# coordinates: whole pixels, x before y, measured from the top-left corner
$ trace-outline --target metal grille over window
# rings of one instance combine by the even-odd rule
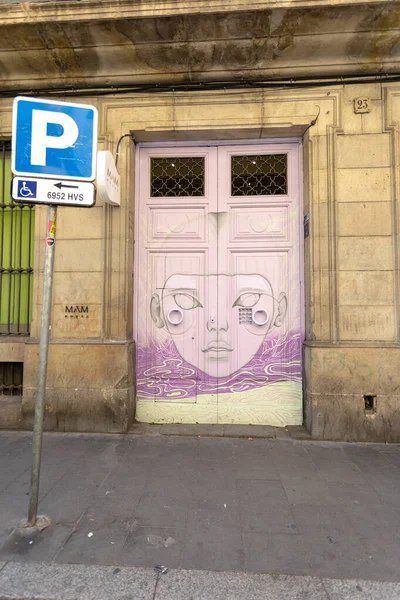
[[[34,206],[14,203],[10,196],[11,172],[11,148],[8,142],[0,141],[0,335],[29,335],[32,309],[33,258],[34,236]]]
[[[165,157],[161,158],[151,158],[151,197],[204,196],[204,157]]]
[[[0,362],[0,395],[17,396],[22,396],[23,390],[23,363],[5,362]]]
[[[287,195],[287,154],[274,154],[272,155],[260,155],[232,156],[231,169],[231,196],[276,195]]]

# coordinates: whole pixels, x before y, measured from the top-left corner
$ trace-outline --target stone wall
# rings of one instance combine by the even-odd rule
[[[304,369],[305,421],[313,436],[324,439],[400,441],[399,381],[399,268],[398,209],[400,166],[400,83],[377,82],[270,90],[266,88],[186,92],[99,94],[94,90],[83,97],[64,93],[57,98],[93,104],[99,109],[99,148],[114,151],[121,136],[131,132],[136,141],[241,140],[291,138],[301,141],[304,213],[310,216],[310,236],[304,243],[305,324]],[[94,209],[59,208],[46,414],[46,428],[63,431],[128,431],[134,416],[134,337],[133,316],[135,193],[135,146],[128,136],[121,141],[118,169],[122,176],[122,207],[111,207],[98,201]],[[398,64],[398,26],[393,9],[387,22],[387,3],[361,3],[347,20],[348,8],[330,2],[339,19],[329,21],[323,9],[316,9],[312,2],[291,3],[314,12],[270,13],[254,9],[254,15],[246,17],[250,4],[236,0],[235,6],[243,18],[228,14],[228,8],[204,21],[215,27],[219,23],[224,47],[199,68],[199,76],[242,78],[244,68],[265,73],[274,64],[283,75],[289,62],[295,75],[301,73],[300,57],[307,75],[325,73],[323,58],[332,64],[332,73],[345,73],[347,56],[365,73],[380,70],[385,63],[392,72]],[[96,64],[83,58],[86,25],[67,24],[68,18],[78,20],[78,3],[85,9],[94,2],[71,3],[71,11],[61,7],[61,25],[42,25],[45,16],[57,21],[56,3],[48,2],[35,12],[18,6],[5,9],[1,28],[4,52],[0,51],[0,69],[3,89],[16,93],[19,85],[39,86],[104,84],[129,78],[130,83],[147,71],[145,63],[138,72],[137,48],[124,29],[117,44],[114,33],[129,23],[98,24],[90,12],[91,33],[97,32]],[[31,427],[36,373],[46,217],[46,208],[36,209],[34,314],[30,339],[1,339],[0,361],[24,362],[24,397],[0,397],[0,428],[22,428]],[[194,3],[180,5],[186,19],[177,13],[154,28],[154,16],[163,4],[120,2],[122,14],[138,19],[132,12],[149,10],[149,18],[141,32],[153,32],[149,49],[165,42],[172,53],[147,75],[155,81],[162,70],[168,82],[177,76],[186,79],[193,65],[184,61],[188,41],[178,37],[188,31]],[[242,26],[251,36],[254,23],[269,24],[267,39],[255,37],[235,54],[231,48]],[[10,138],[12,99],[0,98],[0,137]],[[272,34],[278,27],[279,15],[296,26],[292,37]],[[348,29],[347,47],[333,41],[340,24]],[[309,32],[303,55],[294,37]],[[376,396],[374,410],[365,410],[365,396]],[[42,31],[50,50],[34,46]],[[97,3],[103,17],[115,2]],[[190,47],[196,52],[196,28],[192,30]],[[29,54],[44,68],[34,72]],[[319,53],[322,38],[329,48],[324,56]],[[372,28],[381,33],[379,45],[375,34],[366,35]],[[262,42],[264,50],[260,55],[253,49]],[[277,43],[275,58],[267,53]],[[76,41],[71,47],[67,28]],[[22,9],[27,23],[22,27]],[[223,70],[209,68],[219,64]]]

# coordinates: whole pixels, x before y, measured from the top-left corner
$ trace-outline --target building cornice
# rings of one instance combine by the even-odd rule
[[[56,22],[87,21],[95,21],[166,17],[185,15],[261,11],[276,9],[318,8],[327,7],[381,4],[386,7],[395,4],[394,0],[335,0],[86,0],[66,2],[55,1],[45,2],[21,2],[17,4],[2,4],[0,0],[1,8],[0,26]]]

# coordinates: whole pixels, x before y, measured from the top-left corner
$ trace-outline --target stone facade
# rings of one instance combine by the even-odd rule
[[[47,384],[46,427],[56,431],[128,431],[135,411],[133,316],[135,189],[135,144],[142,141],[275,139],[280,137],[303,139],[304,213],[310,215],[310,236],[304,241],[306,338],[304,346],[304,393],[305,423],[315,438],[400,442],[399,307],[399,279],[400,81],[384,81],[378,74],[399,72],[400,48],[398,44],[400,18],[394,2],[344,3],[280,2],[233,2],[216,12],[215,2],[171,3],[110,1],[105,2],[37,3],[12,3],[2,8],[0,59],[1,87],[0,110],[0,137],[10,138],[12,97],[29,88],[41,96],[55,88],[66,89],[56,97],[95,105],[99,112],[99,148],[115,151],[119,138],[128,133],[121,143],[118,168],[122,176],[122,203],[118,208],[97,202],[94,209],[59,208],[51,337]],[[0,396],[0,427],[5,428],[29,428],[32,423],[36,374],[46,220],[46,209],[40,206],[36,212],[34,313],[30,339],[2,338],[0,345],[0,361],[24,362],[24,392],[22,397]],[[162,82],[237,81],[244,78],[309,77],[307,86],[240,88],[164,91],[129,89],[113,94],[108,86],[153,84],[162,74]],[[351,81],[323,84],[322,77],[356,74]],[[366,411],[364,396],[376,396],[376,411]],[[365,112],[357,112],[359,98],[367,103]]]

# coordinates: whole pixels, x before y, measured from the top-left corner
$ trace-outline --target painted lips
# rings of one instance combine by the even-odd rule
[[[207,347],[202,350],[202,352],[232,352],[233,350],[230,345],[226,343],[221,341],[222,342],[211,342]]]

